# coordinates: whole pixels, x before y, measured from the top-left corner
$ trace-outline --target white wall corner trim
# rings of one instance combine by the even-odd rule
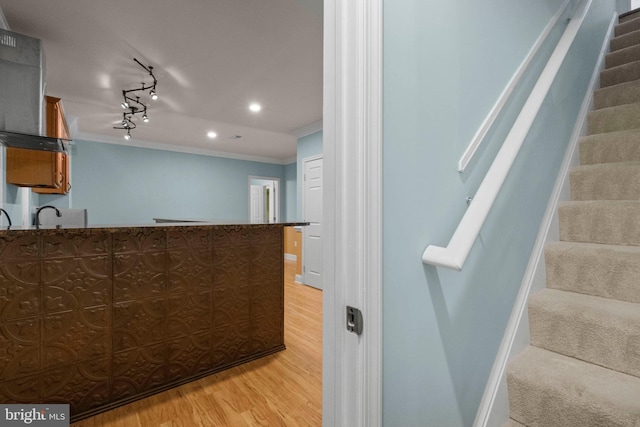
[[[592,75],[568,146],[544,216],[518,294],[489,378],[473,426],[478,427],[500,427],[509,417],[508,397],[506,381],[506,374],[509,361],[523,351],[529,343],[529,329],[527,311],[527,305],[530,294],[546,286],[544,259],[544,248],[548,242],[559,241],[557,209],[560,201],[569,199],[569,169],[579,163],[578,145],[579,137],[587,133],[587,114],[593,107],[593,92],[599,85],[599,73],[604,67],[604,59],[608,51],[608,42],[612,36],[617,17],[614,13],[602,45],[597,63]]]
[[[423,263],[439,266],[460,271],[468,255],[509,172],[521,147],[568,52],[581,26],[593,0],[585,0],[579,7],[564,32],[507,136],[463,217],[446,247],[441,247],[434,245],[428,245],[422,256]]]
[[[382,425],[382,194],[382,0],[357,1],[345,0],[325,0],[324,9],[325,30],[323,140],[325,198],[323,204],[324,237],[323,330],[323,426],[378,427]],[[362,309],[365,331],[359,336],[345,330],[346,305]]]
[[[517,86],[541,47],[567,8],[571,0],[565,0],[539,36],[534,44],[510,80],[469,144],[469,145],[458,162],[458,172],[464,172],[480,146],[483,142],[486,135],[501,112],[504,106],[512,93]]]
[[[323,122],[324,121],[320,120],[312,123],[297,129],[293,130],[289,133],[298,138],[301,138],[323,130]]]

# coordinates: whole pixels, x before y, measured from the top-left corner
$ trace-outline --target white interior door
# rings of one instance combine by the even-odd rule
[[[265,193],[263,185],[251,185],[251,201],[250,205],[251,209],[250,221],[253,223],[260,223],[264,221],[265,209],[265,199],[264,195]]]
[[[322,180],[323,161],[322,157],[313,157],[303,160],[303,221],[310,222],[308,226],[303,227],[303,283],[304,283],[322,290]]]

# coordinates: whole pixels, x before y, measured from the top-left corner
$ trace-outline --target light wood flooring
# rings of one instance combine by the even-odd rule
[[[296,426],[321,426],[322,373],[322,291],[295,283],[295,261],[285,261],[285,338],[286,350],[204,378],[72,424],[73,427],[191,427]]]

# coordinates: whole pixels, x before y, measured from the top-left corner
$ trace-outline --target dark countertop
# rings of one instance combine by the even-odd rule
[[[262,227],[267,226],[304,226],[310,224],[307,222],[282,222],[272,223],[264,222],[260,223],[247,221],[229,220],[208,220],[166,219],[156,218],[165,222],[142,224],[101,224],[89,225],[85,227],[63,226],[41,226],[37,228],[34,226],[18,226],[7,228],[0,228],[0,236],[15,231],[35,231],[58,230],[99,230],[112,229],[115,231],[122,231],[122,229],[156,228],[161,227],[208,227],[219,228],[233,226]]]

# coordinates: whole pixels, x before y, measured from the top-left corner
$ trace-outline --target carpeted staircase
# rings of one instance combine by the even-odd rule
[[[640,427],[640,11],[620,19],[600,81],[601,88],[594,93],[594,111],[589,113],[589,135],[580,140],[580,165],[570,172],[571,200],[559,205],[560,241],[548,245],[545,250],[547,288],[529,299],[531,345],[510,363],[507,376],[511,419],[505,426],[548,427],[610,427],[627,426]]]

